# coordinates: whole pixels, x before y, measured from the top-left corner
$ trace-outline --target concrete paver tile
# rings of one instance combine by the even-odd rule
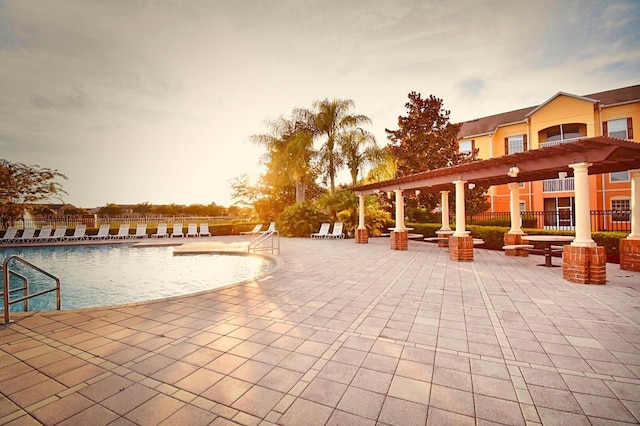
[[[612,420],[633,423],[637,421],[634,417],[618,399],[598,396],[575,393],[574,396],[585,414],[590,417],[592,416]]]
[[[429,398],[431,383],[401,376],[396,375],[392,380],[392,382],[387,395],[400,399],[426,405],[429,401]]]
[[[225,376],[200,395],[213,401],[229,406],[233,403],[248,390],[252,387],[252,384],[229,376]]]
[[[158,392],[135,382],[134,384],[109,397],[101,402],[101,404],[110,410],[120,415],[123,415],[141,404],[154,397]]]
[[[283,393],[270,389],[256,385],[254,386],[241,396],[236,402],[232,404],[232,407],[263,419],[281,399],[284,395]]]
[[[582,413],[580,406],[576,400],[573,393],[567,390],[554,389],[531,385],[529,387],[529,391],[536,406],[538,406],[563,411],[577,413]]]
[[[195,426],[204,426],[209,425],[218,417],[214,414],[197,407],[190,405],[185,405],[159,424],[163,426],[180,426],[184,425]]]
[[[165,420],[180,409],[185,406],[184,402],[175,399],[163,394],[158,394],[140,405],[125,415],[126,418],[139,425],[145,426],[148,425],[150,426],[159,424]]]
[[[331,407],[336,407],[348,386],[344,384],[320,378],[314,378],[311,382],[300,395],[300,397],[306,399]]]
[[[374,420],[377,419],[383,404],[385,398],[383,395],[354,387],[348,387],[338,405],[337,408],[344,411],[352,413],[359,416]]]
[[[426,426],[454,425],[459,426],[475,426],[476,422],[474,417],[467,416],[433,407],[429,407]]]
[[[85,397],[76,393],[74,393],[44,406],[33,411],[33,416],[44,424],[55,424],[71,417],[89,407],[92,405],[92,401]]]
[[[388,396],[385,400],[379,416],[379,421],[389,425],[402,426],[417,426],[424,425],[427,418],[427,405],[421,404],[403,399],[398,399],[391,396]]]
[[[502,399],[494,398],[482,395],[475,395],[475,408],[477,417],[480,419],[488,420],[493,422],[512,425],[524,425],[525,423],[519,404],[517,402],[507,401]]]
[[[464,415],[474,417],[475,415],[474,398],[472,393],[435,384],[433,384],[431,389],[429,406]]]

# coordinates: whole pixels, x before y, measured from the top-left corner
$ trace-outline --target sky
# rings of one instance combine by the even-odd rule
[[[108,203],[203,204],[232,205],[230,181],[244,174],[255,176],[262,172],[261,160],[266,148],[251,143],[250,136],[267,132],[266,123],[323,99],[351,99],[355,105],[353,113],[367,115],[372,121],[370,128],[381,147],[388,143],[384,129],[397,129],[397,116],[406,115],[407,94],[412,91],[441,98],[454,123],[544,103],[559,91],[581,95],[640,84],[640,0],[474,0],[156,0],[0,0],[0,159],[59,170],[66,175],[64,201],[80,207],[101,207]]]

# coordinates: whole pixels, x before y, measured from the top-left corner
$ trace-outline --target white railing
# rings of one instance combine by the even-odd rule
[[[580,140],[585,139],[588,137],[586,136],[581,136],[579,137],[562,139],[558,140],[549,141],[541,142],[539,144],[540,149],[541,148],[558,145],[565,143],[572,142]]]
[[[30,228],[40,229],[44,225],[50,225],[55,228],[59,226],[66,226],[71,229],[75,228],[77,224],[84,224],[90,227],[98,227],[102,224],[111,224],[116,227],[121,223],[128,223],[135,227],[138,224],[146,224],[150,226],[155,226],[159,223],[176,223],[180,222],[184,225],[191,223],[207,223],[211,225],[239,222],[248,222],[254,219],[247,217],[213,216],[163,215],[135,215],[107,216],[103,217],[96,215],[69,215],[67,216],[38,216],[34,218],[25,218],[17,220],[12,224],[19,229]]]
[[[548,179],[543,181],[543,192],[555,192],[574,191],[574,177],[568,177],[563,179]]]
[[[260,251],[271,251],[272,254],[279,254],[280,250],[280,244],[279,233],[276,229],[264,232],[249,243],[248,250],[249,254],[250,252],[256,253]]]

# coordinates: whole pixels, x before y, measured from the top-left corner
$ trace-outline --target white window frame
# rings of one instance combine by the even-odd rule
[[[630,180],[630,175],[628,171],[622,171],[618,172],[615,172],[609,173],[609,181],[610,183],[614,183],[629,182]],[[626,179],[622,179],[622,173],[626,173]]]
[[[459,152],[462,154],[468,155],[472,155],[473,151],[473,141],[471,140],[464,140],[459,142]],[[463,144],[468,144],[469,149],[463,149]]]
[[[509,154],[517,153],[520,152],[524,152],[524,137],[521,133],[517,135],[513,135],[508,137],[508,144]]]
[[[619,197],[611,197],[610,202],[611,211],[630,211],[631,207],[631,201],[630,197],[621,196]],[[630,215],[618,216],[614,214],[612,217],[612,222],[628,222],[630,219]],[[614,208],[614,202],[618,202],[620,201],[625,201],[629,204],[627,209]]]

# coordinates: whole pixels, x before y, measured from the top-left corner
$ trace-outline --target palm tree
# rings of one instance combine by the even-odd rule
[[[357,128],[342,135],[339,141],[339,147],[341,156],[344,160],[352,178],[352,185],[356,185],[359,172],[361,172],[361,168],[368,164],[376,165],[384,160],[384,151],[377,146],[374,136],[369,132],[361,128]]]
[[[324,140],[320,153],[321,162],[325,175],[329,177],[330,185],[330,194],[335,195],[335,176],[337,171],[343,164],[343,158],[336,155],[336,151],[337,145],[344,133],[357,127],[362,124],[369,123],[372,121],[366,116],[362,115],[354,115],[349,112],[354,106],[354,102],[350,100],[335,99],[330,101],[326,99],[322,101],[314,101],[313,106],[315,111],[314,118],[315,129],[316,136],[321,136]]]

